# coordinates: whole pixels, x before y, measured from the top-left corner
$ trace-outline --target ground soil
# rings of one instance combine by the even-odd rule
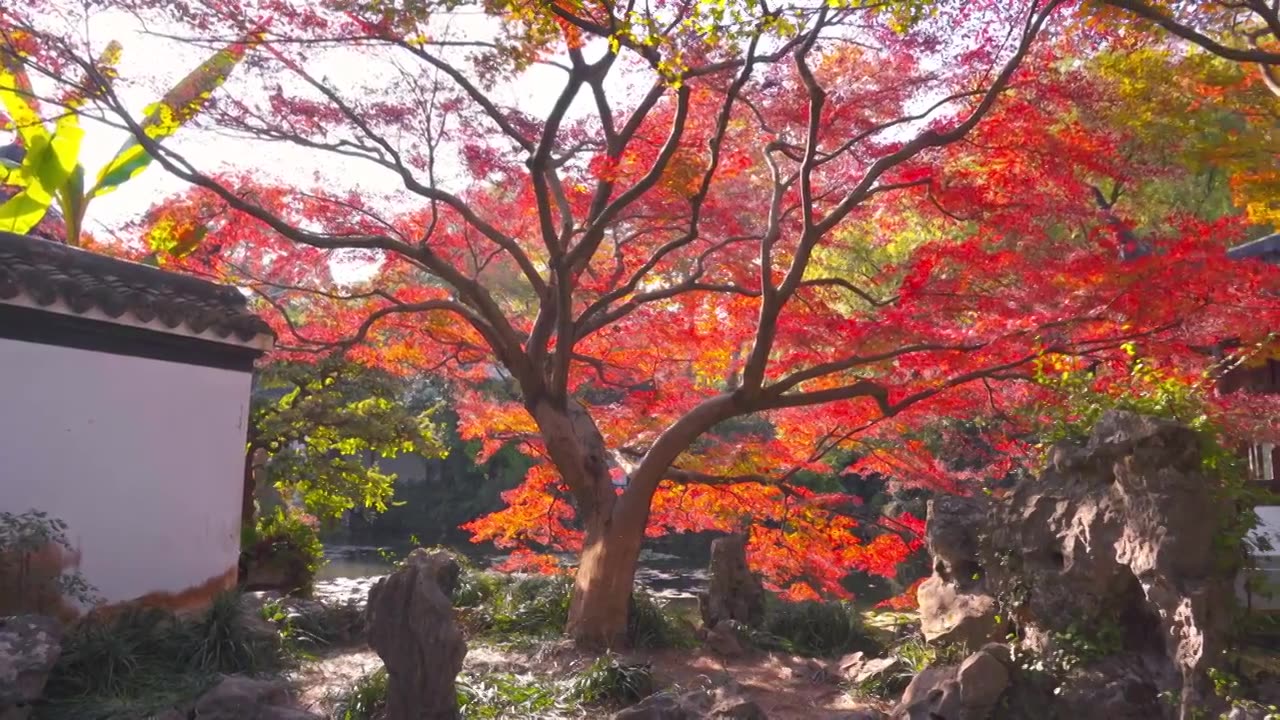
[[[826,662],[775,653],[757,653],[727,660],[702,649],[690,650],[635,651],[624,656],[628,662],[650,662],[658,687],[696,688],[717,686],[731,680],[741,686],[743,695],[757,702],[772,720],[834,720],[856,709],[877,704],[874,700],[853,698],[824,673]],[[564,642],[549,642],[516,648],[473,644],[466,657],[463,674],[477,676],[493,671],[547,679],[570,677],[595,659]],[[305,664],[295,676],[303,706],[327,716],[334,695],[348,688],[357,678],[380,667],[381,662],[373,651],[364,648],[334,651]],[[589,713],[549,715],[544,718],[600,716],[598,708]]]

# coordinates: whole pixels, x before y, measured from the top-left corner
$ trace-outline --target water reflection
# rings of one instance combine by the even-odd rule
[[[325,548],[326,564],[322,566],[317,575],[318,591],[343,589],[345,594],[348,587],[352,593],[370,583],[349,582],[355,580],[367,580],[387,574],[395,561],[403,557],[412,548],[389,546],[384,547],[345,545],[334,545]],[[705,585],[707,578],[706,567],[696,566],[679,556],[647,551],[642,552],[636,578],[637,584],[657,596],[670,599],[693,598],[697,590]],[[467,551],[452,549],[480,567],[488,568],[505,561],[510,556],[501,553],[483,552],[468,547]],[[572,560],[571,556],[565,555],[562,560]]]

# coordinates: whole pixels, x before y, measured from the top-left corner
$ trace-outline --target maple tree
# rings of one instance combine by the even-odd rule
[[[1222,249],[1246,236],[1243,217],[1183,208],[1197,171],[1149,151],[1157,143],[1115,109],[1142,105],[1101,69],[1113,33],[1084,30],[1075,6],[1063,0],[845,3],[556,2],[437,3],[131,0],[123,4],[178,36],[212,42],[262,29],[245,67],[208,101],[197,124],[306,150],[336,171],[311,182],[258,170],[204,168],[146,135],[109,78],[93,84],[92,108],[131,131],[155,162],[194,187],[140,219],[137,235],[170,266],[250,288],[280,335],[277,359],[301,362],[329,352],[400,375],[440,371],[455,380],[460,434],[490,453],[509,443],[540,459],[501,510],[468,525],[476,539],[532,550],[516,558],[545,569],[545,549],[578,553],[569,632],[586,643],[622,643],[637,559],[645,537],[680,531],[748,529],[749,559],[774,588],[794,598],[846,594],[839,581],[850,569],[887,575],[922,542],[920,518],[868,516],[851,496],[816,488],[805,477],[834,472],[833,452],[855,450],[859,468],[884,472],[901,482],[966,493],[980,473],[956,471],[937,449],[959,441],[948,420],[1007,419],[1058,392],[1044,377],[1130,363],[1135,346],[1153,363],[1190,372],[1225,334],[1256,341],[1277,311],[1272,267],[1228,262]],[[36,1],[4,17],[34,38],[22,61],[49,80],[95,73],[92,44],[78,34],[74,10],[48,15]],[[994,433],[984,452],[1002,463],[1026,453],[1018,432]],[[387,175],[401,189],[382,193],[344,176],[355,167]],[[333,80],[327,74],[358,60],[358,80]],[[1173,58],[1150,55],[1153,77]],[[519,103],[514,97],[534,83],[543,91]],[[338,267],[357,268],[355,279],[335,279]],[[469,11],[479,25],[454,28]]]
[[[1084,4],[1083,9],[1096,26],[1104,27],[1106,32],[1122,32],[1133,27],[1154,31],[1191,44],[1219,57],[1235,62],[1257,65],[1259,77],[1273,93],[1280,94],[1280,6],[1263,0],[1190,0],[1100,0]]]

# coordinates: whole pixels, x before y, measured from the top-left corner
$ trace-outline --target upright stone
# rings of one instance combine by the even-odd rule
[[[382,659],[389,675],[386,720],[456,720],[459,716],[456,698],[455,680],[462,667],[466,644],[455,618],[450,599],[459,575],[459,566],[449,554],[416,549],[401,567],[371,587],[367,608],[369,644]]]
[[[32,703],[41,698],[46,681],[60,655],[62,631],[57,621],[44,616],[27,615],[0,618],[0,717],[6,720],[26,718],[30,713]]]
[[[699,596],[702,620],[707,628],[714,628],[722,622],[730,620],[750,626],[757,626],[763,620],[765,595],[762,583],[750,570],[747,563],[745,548],[746,538],[740,534],[717,539],[712,542],[708,590]]]

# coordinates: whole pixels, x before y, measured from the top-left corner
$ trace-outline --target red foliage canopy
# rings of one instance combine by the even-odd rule
[[[792,596],[845,595],[839,581],[851,568],[888,576],[920,542],[920,519],[869,515],[852,496],[815,490],[801,478],[840,471],[837,450],[904,482],[966,493],[978,473],[957,471],[917,435],[945,421],[1022,418],[1054,392],[1036,374],[1084,365],[1123,367],[1135,342],[1154,363],[1192,375],[1206,365],[1205,349],[1227,336],[1257,341],[1276,321],[1276,271],[1266,264],[1230,262],[1223,249],[1247,237],[1242,219],[1171,204],[1143,206],[1161,188],[1186,194],[1193,171],[1147,151],[1140,123],[1119,121],[1116,106],[1133,102],[1099,66],[1110,41],[1061,1],[830,4],[660,3],[647,12],[606,2],[483,4],[489,21],[457,33],[445,5],[271,0],[135,3],[144,14],[164,14],[187,35],[227,35],[275,17],[247,78],[216,98],[210,122],[234,132],[303,148],[337,167],[383,172],[403,189],[382,196],[356,184],[199,169],[168,147],[145,143],[161,164],[196,187],[156,207],[141,225],[155,247],[208,231],[195,252],[165,262],[253,289],[281,334],[281,357],[333,350],[402,373],[442,372],[457,380],[463,437],[482,440],[485,454],[508,442],[544,459],[506,498],[508,508],[469,524],[477,540],[583,553],[572,624],[585,636],[616,634],[642,535],[750,527],[749,558],[773,585]],[[30,61],[59,67],[89,54],[31,11],[16,19],[43,39]],[[986,476],[1009,468],[1026,447],[1013,431],[986,440]],[[361,81],[325,77],[358,57]],[[337,283],[332,269],[355,264],[365,279]],[[529,82],[545,82],[545,96],[512,101]],[[96,101],[122,115],[120,99],[107,90]]]

